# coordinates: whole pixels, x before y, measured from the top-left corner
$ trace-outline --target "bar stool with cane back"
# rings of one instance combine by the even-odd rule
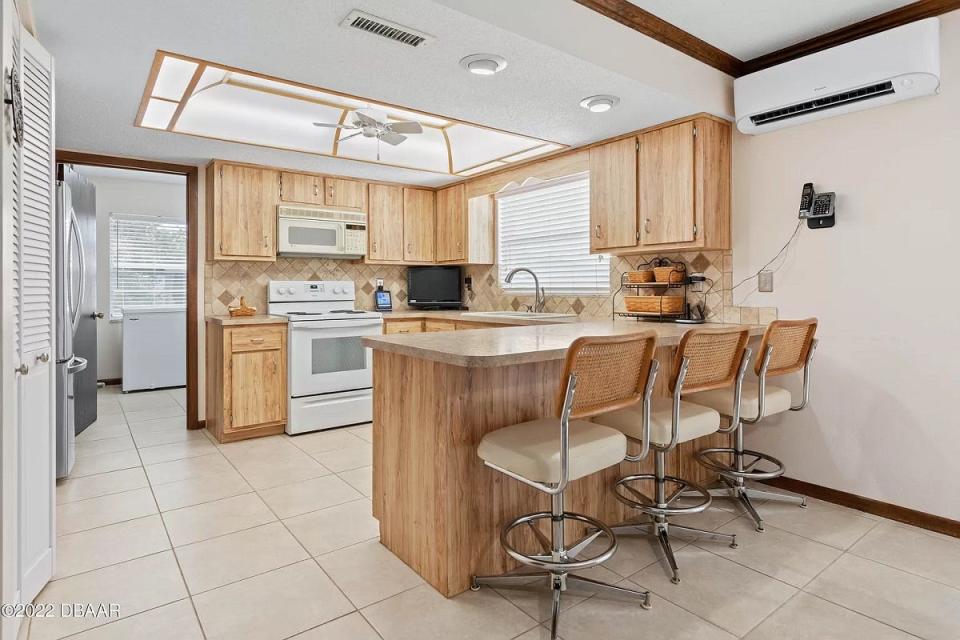
[[[476,590],[482,585],[498,586],[528,584],[533,576],[547,578],[552,592],[552,638],[556,638],[561,594],[571,582],[594,592],[637,598],[643,608],[650,608],[650,593],[602,583],[571,573],[598,566],[610,558],[617,549],[616,537],[607,525],[592,517],[564,510],[564,494],[569,482],[620,463],[626,456],[626,439],[619,430],[583,420],[604,412],[635,405],[652,394],[657,362],[652,360],[657,340],[655,332],[649,332],[601,337],[582,337],[573,342],[567,351],[556,416],[508,426],[486,434],[478,446],[477,453],[487,466],[551,496],[551,511],[523,515],[510,522],[501,530],[500,541],[507,554],[522,565],[533,568],[537,571],[473,578],[471,588]],[[524,554],[511,541],[511,532],[519,528],[527,529],[540,547],[539,551]],[[565,524],[571,521],[586,525],[587,534],[568,547],[565,538]],[[580,557],[586,548],[601,536],[607,540],[603,550],[590,557]],[[546,536],[537,525],[549,519],[551,536]]]
[[[671,582],[680,583],[679,569],[670,543],[669,532],[673,529],[703,538],[728,542],[730,547],[737,548],[735,534],[718,533],[670,522],[669,517],[702,512],[711,505],[712,499],[708,490],[684,478],[666,475],[666,455],[681,443],[718,432],[731,432],[733,428],[721,429],[720,413],[714,409],[687,401],[687,392],[730,388],[737,398],[751,352],[746,346],[750,330],[744,329],[709,329],[691,330],[684,334],[678,347],[669,384],[671,398],[655,398],[649,406],[650,419],[640,420],[635,408],[622,409],[593,418],[595,422],[614,427],[623,432],[632,441],[643,442],[654,449],[654,473],[629,475],[620,479],[613,488],[617,499],[648,517],[625,522],[611,527],[617,535],[653,534],[659,542],[672,575]],[[677,501],[682,496],[693,496],[695,503],[681,505]],[[642,491],[653,482],[653,498]],[[647,425],[643,432],[638,427],[642,424]]]
[[[739,410],[739,422],[735,414],[734,399],[729,390],[719,389],[694,394],[688,398],[693,402],[714,408],[723,415],[731,417],[731,426],[735,428],[734,446],[730,448],[708,448],[697,453],[698,461],[708,468],[718,472],[723,486],[711,490],[712,496],[738,500],[755,522],[757,531],[764,531],[763,521],[750,498],[792,503],[805,508],[805,497],[760,490],[745,485],[745,480],[768,480],[784,474],[784,464],[769,454],[743,449],[743,424],[758,424],[764,417],[787,411],[800,411],[809,403],[810,383],[810,364],[816,348],[817,318],[793,321],[779,320],[769,324],[763,336],[755,363],[756,383],[748,382],[743,384]],[[790,391],[784,387],[768,384],[768,378],[792,373],[803,369],[802,400],[795,406]]]

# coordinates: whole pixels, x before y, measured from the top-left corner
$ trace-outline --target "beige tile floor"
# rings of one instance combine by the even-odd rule
[[[377,524],[370,514],[370,426],[296,436],[280,436],[219,446],[203,433],[184,430],[183,390],[122,395],[110,387],[99,394],[99,421],[78,438],[76,470],[57,487],[58,551],[57,575],[37,599],[43,602],[116,602],[121,618],[34,619],[28,638],[191,640],[195,638],[332,640],[539,639],[548,637],[549,602],[544,593],[520,589],[483,590],[445,599],[377,542]],[[650,589],[655,593],[653,610],[645,611],[630,603],[582,594],[566,598],[559,631],[564,640],[670,638],[827,639],[960,638],[960,541],[811,499],[809,509],[761,503],[768,530],[761,535],[728,503],[687,520],[694,525],[739,534],[740,549],[688,538],[675,540],[684,582],[672,585],[648,540],[625,537],[615,558],[591,574],[598,579]]]

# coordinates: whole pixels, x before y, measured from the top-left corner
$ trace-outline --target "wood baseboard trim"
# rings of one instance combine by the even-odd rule
[[[109,386],[122,384],[122,378],[108,378],[102,379],[97,381]]]
[[[199,419],[193,424],[187,427],[190,430],[195,430],[204,429],[206,426],[206,419]]]
[[[868,513],[950,536],[960,538],[960,521],[919,511],[819,485],[787,477],[780,477],[765,481],[769,485]]]

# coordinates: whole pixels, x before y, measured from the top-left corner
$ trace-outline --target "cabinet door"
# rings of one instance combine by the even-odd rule
[[[370,184],[369,189],[368,235],[368,257],[373,260],[382,260],[401,261],[404,257],[404,208],[403,189],[400,187],[376,184]]]
[[[229,428],[237,429],[281,421],[285,419],[286,396],[284,380],[285,370],[282,351],[280,348],[255,351],[232,352],[230,359],[230,394],[231,407]]]
[[[325,189],[324,198],[324,205],[355,209],[362,211],[366,209],[367,201],[367,184],[359,181],[339,178],[325,177],[324,182]]]
[[[694,122],[686,122],[643,134],[640,146],[639,163],[641,238],[642,245],[652,245],[691,242],[695,239],[694,228],[695,218],[694,195]]]
[[[324,205],[323,182],[323,177],[314,175],[288,172],[281,172],[281,189],[280,194],[281,200],[288,202]]]
[[[467,230],[467,216],[465,194],[465,186],[461,184],[441,190],[436,193],[436,258],[437,262],[465,260],[466,256]]]
[[[622,140],[591,148],[589,152],[590,187],[591,250],[635,246],[637,242],[637,154],[635,137]]]
[[[219,209],[216,213],[219,218],[220,242],[219,253],[226,257],[276,259],[276,209],[279,199],[279,173],[273,170],[233,165],[223,165],[220,169],[219,187],[220,191]]]
[[[435,258],[435,197],[432,191],[420,189],[404,188],[403,193],[403,229],[404,247],[403,260],[411,262],[433,262]]]

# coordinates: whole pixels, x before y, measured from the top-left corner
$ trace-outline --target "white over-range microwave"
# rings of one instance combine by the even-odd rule
[[[365,213],[334,210],[300,206],[279,205],[278,210],[278,254],[282,256],[312,256],[342,258],[360,258],[366,254],[367,236],[367,217]]]

